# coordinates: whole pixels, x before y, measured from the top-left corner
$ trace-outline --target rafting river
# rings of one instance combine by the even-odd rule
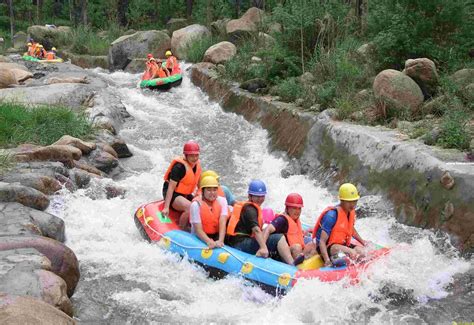
[[[372,207],[368,217],[359,219],[355,226],[363,238],[387,246],[399,244],[386,259],[378,262],[362,277],[359,285],[349,287],[345,281],[330,284],[312,280],[301,280],[285,297],[274,297],[234,275],[218,280],[209,279],[202,268],[148,243],[140,237],[133,220],[133,214],[140,204],[161,198],[162,177],[172,158],[180,154],[185,140],[194,139],[200,143],[202,167],[215,170],[221,175],[221,183],[230,187],[237,198],[244,198],[248,182],[255,177],[265,181],[269,192],[264,205],[280,210],[288,192],[300,192],[305,199],[302,220],[312,224],[324,207],[337,202],[336,197],[316,181],[300,174],[282,178],[281,171],[288,168],[289,162],[284,154],[270,151],[268,133],[257,125],[252,125],[236,114],[225,112],[192,84],[187,73],[181,86],[164,93],[145,91],[135,88],[139,75],[117,72],[112,74],[100,73],[117,87],[131,117],[119,132],[135,156],[120,161],[123,171],[117,179],[94,181],[89,188],[55,197],[48,211],[64,219],[66,224],[67,245],[74,250],[80,262],[81,279],[72,299],[77,320],[86,324],[222,323],[359,323],[430,324],[474,321],[473,265],[470,258],[461,256],[450,244],[446,235],[400,224],[389,214],[380,197],[364,197],[360,203]],[[126,189],[125,197],[106,200],[104,188],[109,181]]]

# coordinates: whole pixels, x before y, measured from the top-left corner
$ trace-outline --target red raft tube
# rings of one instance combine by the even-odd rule
[[[142,237],[148,241],[157,243],[165,250],[184,256],[201,265],[206,269],[210,271],[212,276],[221,277],[227,274],[234,274],[239,275],[257,284],[269,292],[284,293],[293,287],[299,279],[311,279],[316,278],[324,282],[333,282],[348,278],[351,283],[357,283],[360,274],[366,270],[368,266],[390,252],[388,248],[378,247],[370,253],[364,262],[340,267],[324,267],[321,257],[317,255],[306,260],[297,267],[268,258],[261,258],[238,250],[226,245],[222,248],[210,249],[193,234],[180,230],[178,226],[179,213],[171,209],[168,218],[161,214],[164,204],[164,200],[141,205],[135,213],[134,218],[135,223]]]

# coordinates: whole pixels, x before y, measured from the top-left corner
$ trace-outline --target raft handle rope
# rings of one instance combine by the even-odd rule
[[[148,223],[145,222],[145,225],[152,231],[156,234],[158,234],[160,237],[165,238],[176,245],[187,249],[197,249],[202,250],[207,248],[205,247],[193,246],[189,246],[181,244],[175,241],[163,234],[150,227]],[[280,277],[284,274],[280,274],[254,264],[251,265],[256,268],[262,270],[262,271],[273,275],[279,277]],[[242,259],[235,255],[225,247],[221,247],[221,249],[222,249],[228,253],[236,259],[243,265],[245,265],[246,261],[242,260]],[[294,280],[298,279],[290,275],[289,279]]]

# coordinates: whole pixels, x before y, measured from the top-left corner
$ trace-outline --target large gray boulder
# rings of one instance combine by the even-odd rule
[[[68,166],[72,166],[74,160],[79,160],[82,155],[82,151],[74,146],[66,145],[50,145],[45,147],[32,145],[21,145],[15,149],[14,158],[18,161],[22,162],[35,161],[58,161]]]
[[[51,271],[62,278],[66,282],[67,288],[67,293],[70,298],[73,294],[80,277],[78,261],[73,251],[63,244],[58,241],[48,238],[40,236],[0,236],[0,251],[22,248],[33,248],[35,249],[47,257],[51,262]]]
[[[415,113],[423,102],[424,98],[423,94],[420,88],[413,79],[396,70],[389,69],[381,72],[375,78],[373,85],[373,89],[375,97],[384,103],[388,109],[401,110],[407,108]]]
[[[253,33],[258,31],[258,26],[262,23],[264,16],[264,11],[255,7],[253,7],[248,9],[246,13],[240,18],[229,21],[226,26],[226,31],[228,35],[233,39]]]
[[[30,208],[18,203],[0,203],[0,236],[11,235],[39,235],[51,238],[64,243],[65,237],[65,228],[64,221],[60,218],[45,212]]]
[[[227,18],[223,18],[225,19],[222,19],[212,22],[210,26],[212,35],[218,36],[219,37],[226,36],[227,31],[226,29],[227,23],[232,19]]]
[[[51,195],[58,191],[58,190],[62,189],[62,183],[55,178],[37,173],[9,173],[5,175],[0,175],[0,180],[4,182],[10,183],[14,183],[16,182],[24,186],[33,188],[47,195]]]
[[[66,284],[63,279],[51,271],[52,267],[50,260],[35,249],[29,248],[16,249],[0,251],[0,263],[2,267],[0,271],[0,292],[14,295],[29,296],[38,298],[72,316],[73,312],[72,305],[66,293]]]
[[[18,84],[18,82],[14,73],[9,69],[4,69],[0,68],[0,89],[9,87],[9,86]]]
[[[36,42],[40,43],[48,50],[54,47],[58,48],[69,43],[71,38],[72,32],[71,28],[67,26],[58,26],[60,27],[32,25],[27,29],[28,35],[31,38]]]
[[[13,37],[13,48],[18,49],[27,49],[27,35],[25,32],[21,31],[18,31]]]
[[[418,58],[416,59],[410,59],[405,62],[405,68],[402,73],[404,73],[415,81],[420,87],[422,91],[426,98],[432,98],[436,92],[436,88],[439,82],[439,78],[437,70],[434,62],[429,59],[425,58]]]
[[[457,86],[462,87],[474,82],[474,69],[470,69],[467,68],[456,71],[451,77],[451,79]]]
[[[189,23],[187,19],[185,18],[170,18],[166,24],[166,28],[169,32],[171,34],[175,31],[185,27],[189,25]]]
[[[80,149],[83,154],[88,154],[93,150],[96,148],[96,144],[91,142],[87,142],[69,135],[63,135],[59,140],[52,144],[55,145],[63,145],[72,146],[76,148]]]
[[[39,191],[35,189],[21,185],[18,183],[10,183],[0,182],[0,202],[15,202],[20,203],[26,206],[39,210],[44,210],[48,207],[49,203],[48,197]]]
[[[234,57],[237,52],[236,46],[230,42],[225,41],[217,44],[213,45],[206,50],[203,61],[206,62],[210,62],[215,64],[219,64],[224,63],[228,61],[233,57]]]
[[[208,28],[202,25],[196,24],[191,25],[173,32],[171,42],[171,48],[173,53],[177,58],[187,60],[187,49],[190,44],[193,40],[199,39],[205,37],[210,37],[211,33]]]
[[[86,84],[75,84],[56,84],[28,87],[20,87],[4,89],[0,89],[0,101],[12,101],[24,104],[41,105],[41,104],[54,106],[57,105],[70,107],[74,109],[82,109],[94,95],[94,87]]]
[[[156,57],[165,57],[165,51],[171,47],[170,37],[165,31],[150,30],[148,31],[140,31],[130,35],[125,35],[113,41],[109,49],[108,59],[109,63],[109,69],[113,71],[116,70],[125,69],[133,58],[145,58],[148,53],[152,53]]]
[[[75,320],[58,309],[43,301],[32,297],[11,295],[4,293],[0,293],[0,324],[19,325],[31,324],[40,325],[48,325],[52,324],[59,325],[73,325],[77,324]]]

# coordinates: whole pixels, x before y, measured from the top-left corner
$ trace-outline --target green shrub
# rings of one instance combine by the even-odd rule
[[[107,30],[108,32],[106,37],[99,37],[96,31],[91,28],[92,27],[81,25],[72,30],[72,36],[67,36],[72,39],[64,40],[63,39],[62,43],[71,44],[71,48],[72,52],[79,54],[100,55],[107,55],[109,49],[110,43],[121,35],[121,31],[116,25],[112,24],[110,29]]]
[[[280,96],[283,101],[290,102],[295,101],[297,98],[302,97],[304,91],[300,82],[295,78],[289,78],[284,80],[283,80],[275,86],[274,94]]]
[[[461,150],[468,149],[470,141],[470,136],[466,129],[469,121],[469,115],[466,111],[462,110],[451,110],[445,114],[444,118],[441,124],[441,132],[438,144],[446,148],[456,148]]]
[[[371,3],[369,12],[368,25],[370,35],[374,40],[376,46],[381,67],[387,67],[391,66],[400,67],[407,58],[426,57],[433,59],[440,65],[458,65],[460,61],[465,61],[469,59],[467,55],[468,51],[474,44],[473,4],[471,0],[382,0]]]
[[[14,146],[23,143],[32,143],[42,145],[48,145],[56,141],[66,134],[80,138],[85,137],[91,134],[93,130],[91,125],[84,115],[79,115],[67,108],[63,107],[40,106],[36,107],[26,107],[20,104],[8,103],[0,103],[0,147]]]

